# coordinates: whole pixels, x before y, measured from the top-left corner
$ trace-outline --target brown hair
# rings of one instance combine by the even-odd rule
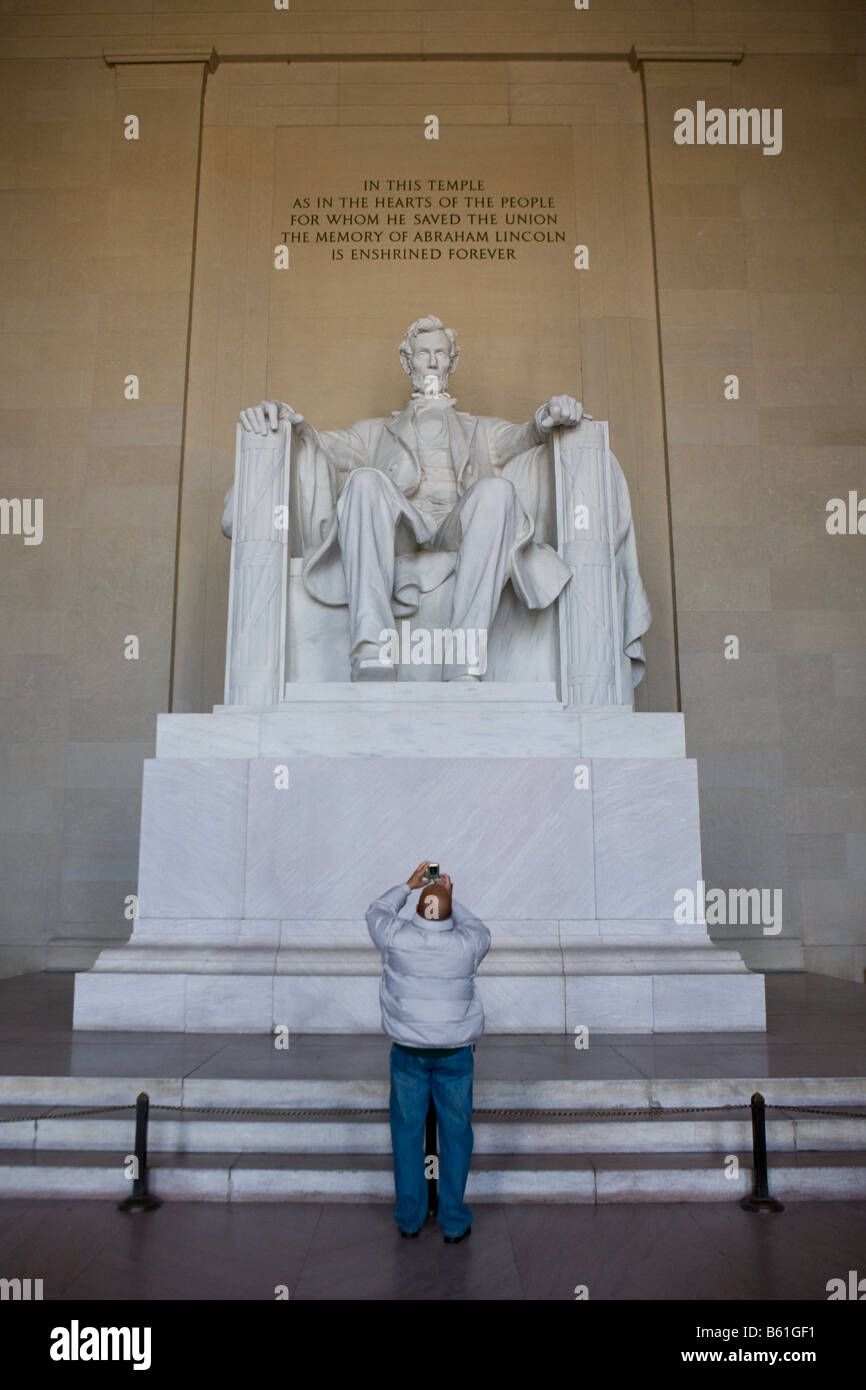
[[[429,884],[425,884],[421,891],[416,907],[416,912],[423,918],[427,920],[440,920],[447,919],[451,914],[451,892],[446,886],[434,880]],[[440,908],[437,918],[427,918],[424,909],[426,903],[431,897],[438,900]]]

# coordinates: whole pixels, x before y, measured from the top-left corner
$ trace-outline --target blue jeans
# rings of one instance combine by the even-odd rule
[[[425,1123],[431,1095],[436,1108],[439,1144],[438,1222],[446,1236],[460,1235],[472,1224],[472,1212],[463,1199],[473,1148],[471,1121],[474,1060],[470,1044],[448,1058],[427,1058],[404,1053],[392,1045],[390,1056],[390,1114],[396,1197],[395,1220],[400,1228],[411,1233],[421,1228],[427,1216],[428,1191],[425,1173]]]

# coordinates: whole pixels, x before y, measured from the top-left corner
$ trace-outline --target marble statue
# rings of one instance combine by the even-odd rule
[[[450,631],[484,636],[492,626],[506,582],[529,611],[547,608],[578,575],[558,548],[552,438],[579,435],[584,413],[581,403],[568,394],[553,395],[523,424],[463,413],[446,389],[459,357],[456,333],[432,315],[411,324],[398,353],[414,389],[407,404],[389,418],[360,420],[345,430],[318,430],[290,405],[272,400],[241,411],[239,436],[264,443],[282,428],[291,429],[292,527],[303,556],[303,584],[308,594],[322,604],[349,606],[351,680],[396,680],[397,670],[382,641],[398,619],[418,612],[419,598],[454,576]],[[628,692],[613,698],[628,702],[644,667],[641,639],[649,624],[649,608],[638,571],[627,485],[617,462],[609,453],[600,465],[614,476],[605,476],[606,500],[597,486],[598,508],[616,541],[611,570],[618,596],[581,594],[573,620],[587,625],[587,609],[608,603],[601,626],[617,626]],[[468,653],[478,650],[478,637],[461,651],[450,650],[442,662],[441,679],[473,682],[484,674]],[[227,493],[221,530],[231,537],[235,489]]]

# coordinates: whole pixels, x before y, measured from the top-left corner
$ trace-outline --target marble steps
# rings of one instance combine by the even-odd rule
[[[740,1166],[737,1178],[725,1178],[719,1154],[474,1155],[467,1188],[469,1202],[624,1203],[685,1201],[734,1203],[752,1190],[751,1155],[743,1149],[736,1153]],[[257,1201],[359,1201],[392,1203],[393,1179],[390,1155],[203,1154],[154,1154],[149,1167],[149,1190],[164,1200]],[[120,1199],[129,1194],[129,1185],[122,1177],[118,1155],[95,1151],[33,1153],[19,1150],[2,1156],[0,1163],[0,1197]],[[770,1189],[782,1201],[861,1199],[866,1195],[866,1150],[842,1153],[770,1155]]]
[[[532,1116],[487,1114],[479,1107],[473,1114],[475,1153],[493,1155],[699,1153],[722,1154],[750,1148],[751,1126],[749,1114],[735,1115],[723,1110],[704,1112],[694,1116],[666,1115],[655,1118],[572,1118],[537,1110]],[[215,1153],[389,1155],[391,1145],[387,1114],[328,1117],[327,1111],[301,1116],[273,1114],[262,1116],[209,1115],[192,1111],[164,1116],[157,1110],[151,1115],[148,1132],[148,1153]],[[44,1111],[29,1105],[0,1108],[0,1161],[9,1150],[54,1151],[111,1151],[116,1155],[130,1151],[134,1127],[133,1112],[104,1112],[94,1116],[37,1118]],[[772,1111],[767,1117],[767,1146],[773,1153],[850,1151],[866,1148],[866,1118],[803,1115]]]
[[[11,1075],[0,1078],[0,1195],[117,1198],[126,1193],[121,1164],[133,1147],[134,1115],[131,1109],[65,1118],[39,1117],[45,1110],[128,1105],[143,1088],[156,1104],[271,1110],[263,1115],[152,1112],[148,1135],[152,1190],[166,1199],[225,1200],[391,1200],[393,1191],[385,1077],[339,1079],[333,1066],[342,1066],[342,1049],[332,1056],[326,1042],[304,1058],[298,1050],[265,1062],[266,1077],[168,1077]],[[478,1201],[728,1201],[750,1190],[750,1119],[747,1111],[730,1112],[720,1108],[759,1089],[776,1109],[767,1113],[772,1191],[785,1198],[866,1198],[866,1119],[792,1113],[784,1106],[819,1105],[832,1109],[866,1110],[866,1077],[830,1077],[602,1080],[562,1078],[475,1080],[475,1148],[469,1194]],[[652,1104],[671,1111],[660,1116],[559,1116],[556,1109],[648,1109]],[[742,1170],[736,1181],[723,1177],[724,1160],[736,1153]],[[672,1106],[719,1106],[692,1114],[676,1114]],[[282,1064],[308,1074],[274,1076]],[[311,1109],[312,1115],[281,1115],[278,1110]],[[529,1111],[518,1116],[490,1113],[498,1109]],[[360,1113],[329,1115],[338,1108]]]
[[[219,1075],[94,1074],[0,1074],[0,1106],[82,1108],[87,1106],[132,1104],[142,1090],[148,1094],[152,1104],[287,1109],[388,1108],[387,1054],[380,1073],[369,1077],[339,1077],[347,1039],[335,1038],[334,1061],[329,1060],[329,1045],[319,1040],[311,1056],[300,1058],[293,1048],[286,1053],[286,1073],[270,1056],[261,1068],[269,1075],[227,1075],[227,1064]],[[477,1113],[497,1108],[538,1110],[611,1108],[628,1109],[744,1103],[758,1090],[769,1105],[827,1105],[866,1111],[866,1076],[760,1076],[685,1078],[637,1078],[509,1077],[479,1078],[477,1058],[473,1096]],[[512,1062],[500,1060],[500,1066],[511,1068]]]

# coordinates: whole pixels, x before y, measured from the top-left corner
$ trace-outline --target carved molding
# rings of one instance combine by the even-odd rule
[[[636,72],[641,63],[650,62],[711,62],[715,63],[724,62],[738,65],[745,55],[745,49],[669,48],[646,48],[633,46],[629,54],[629,65]]]
[[[219,63],[219,56],[215,48],[190,50],[170,49],[125,50],[103,50],[104,62],[111,67],[147,64],[186,63],[207,63],[209,72],[214,73]]]

